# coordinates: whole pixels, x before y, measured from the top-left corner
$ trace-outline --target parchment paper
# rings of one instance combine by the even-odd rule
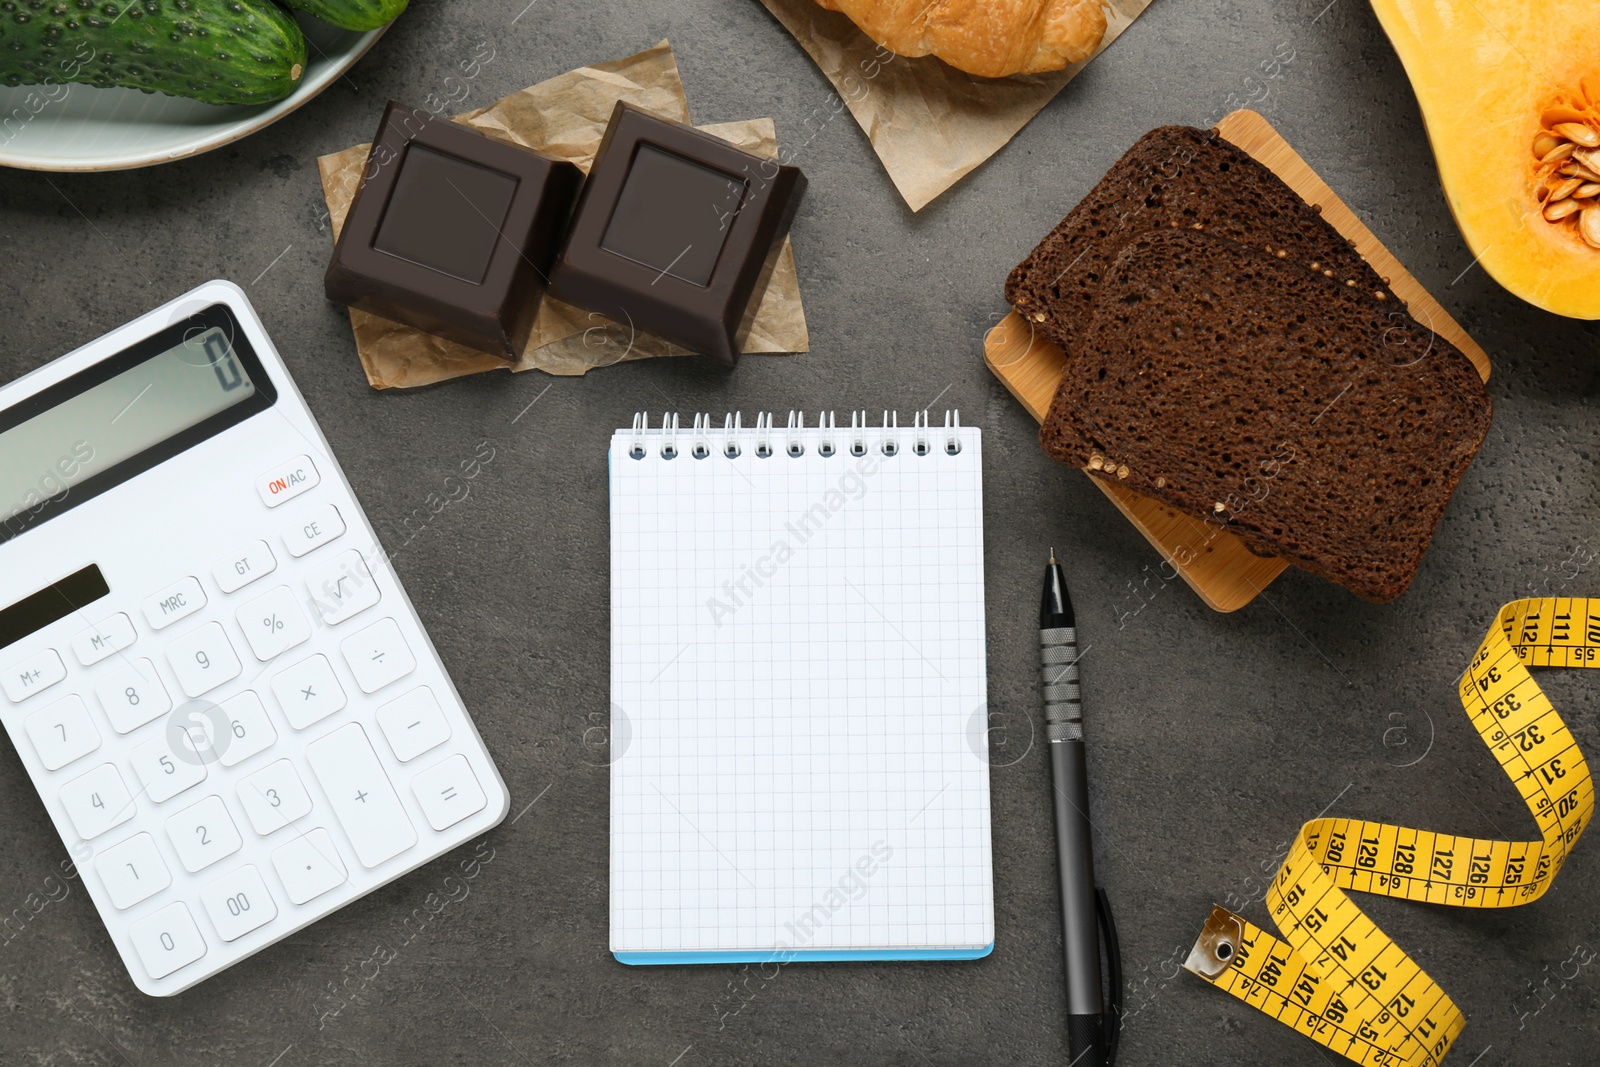
[[[867,136],[895,186],[914,212],[922,208],[999,150],[1074,77],[1138,17],[1152,0],[1107,0],[1107,30],[1095,54],[1059,72],[990,79],[967,74],[932,56],[912,58],[889,54],[855,26],[845,14],[823,10],[814,0],[761,0],[764,5],[793,36],[824,73]],[[798,147],[785,150],[798,156]]]
[[[689,354],[686,350],[545,296],[520,361],[514,364],[352,308],[350,312],[358,353],[371,385],[379,389],[416,387],[484,371],[537,369],[559,375],[580,375],[596,367],[656,356]],[[687,101],[669,42],[665,41],[626,59],[580,68],[512,94],[486,107],[454,118],[491,136],[569,160],[588,171],[616,102],[622,99],[677,121],[689,121]],[[760,301],[743,353],[805,352],[809,345],[792,248],[787,238]],[[317,160],[335,241],[356,191],[370,146],[362,144]],[[773,120],[764,118],[699,127],[748,151],[770,157],[778,155]]]

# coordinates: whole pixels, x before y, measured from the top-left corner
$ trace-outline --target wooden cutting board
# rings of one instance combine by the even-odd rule
[[[1491,371],[1488,356],[1445,311],[1261,115],[1248,109],[1228,114],[1216,127],[1220,134],[1272,170],[1308,203],[1320,207],[1323,218],[1347,238],[1421,323],[1466,353],[1486,382]],[[1091,478],[1210,608],[1226,613],[1245,606],[1289,565],[1285,560],[1256,556],[1233,534],[1111,483]],[[1012,311],[985,338],[985,363],[1034,417],[1042,422],[1058,385],[1065,359],[1061,349],[1034,333],[1030,323]]]

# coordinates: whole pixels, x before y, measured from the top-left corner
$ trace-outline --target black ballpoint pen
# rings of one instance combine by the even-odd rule
[[[1050,753],[1063,925],[1069,1067],[1104,1067],[1112,1061],[1121,1014],[1114,1010],[1108,1031],[1101,979],[1101,930],[1104,926],[1109,954],[1114,1009],[1120,1000],[1120,963],[1108,903],[1095,885],[1088,804],[1085,751],[1080,704],[1078,660],[1075,620],[1062,569],[1051,549],[1040,612],[1041,671],[1047,740]]]

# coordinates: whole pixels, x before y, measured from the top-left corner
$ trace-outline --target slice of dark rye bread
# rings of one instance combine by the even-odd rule
[[[1407,589],[1454,490],[1488,431],[1492,403],[1470,359],[1402,311],[1292,264],[1208,234],[1172,230],[1148,233],[1127,244],[1101,282],[1094,313],[1079,337],[1040,437],[1050,456],[1228,530],[1259,554],[1280,556],[1375,603],[1391,600]]]
[[[1387,294],[1387,284],[1336,229],[1269,169],[1213,131],[1166,125],[1144,135],[1010,274],[1005,285],[1006,300],[1044,336],[1073,356],[1075,335],[1089,319],[1098,286],[1119,251],[1131,239],[1150,230],[1168,228],[1199,229],[1264,251],[1367,292]]]

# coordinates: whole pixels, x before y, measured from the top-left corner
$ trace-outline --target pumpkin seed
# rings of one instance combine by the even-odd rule
[[[1532,148],[1534,156],[1541,159],[1561,144],[1560,140],[1550,133],[1542,132],[1534,137]]]
[[[1596,249],[1600,249],[1600,206],[1592,205],[1583,210],[1579,223],[1579,232],[1585,242]]]
[[[1570,197],[1583,183],[1579,178],[1569,178],[1556,185],[1550,194],[1547,203],[1554,203]]]
[[[1583,209],[1583,203],[1569,199],[1552,203],[1544,209],[1543,214],[1546,219],[1553,222],[1563,219]]]
[[[1600,149],[1592,148],[1575,147],[1571,155],[1579,164],[1595,172],[1600,172]]]
[[[1576,146],[1570,142],[1564,142],[1541,158],[1541,162],[1545,163],[1558,162],[1573,157],[1576,151]]]
[[[1575,190],[1572,195],[1572,199],[1585,199],[1594,197],[1600,193],[1600,182],[1586,182]]]
[[[1545,128],[1550,129],[1562,123],[1583,123],[1586,119],[1585,113],[1569,106],[1563,105],[1555,105],[1545,110],[1541,115],[1541,123]]]
[[[1552,132],[1583,147],[1593,148],[1600,147],[1600,134],[1584,122],[1563,122],[1555,125]]]
[[[1565,177],[1576,177],[1588,182],[1600,181],[1600,174],[1576,162],[1567,162],[1556,172]]]

